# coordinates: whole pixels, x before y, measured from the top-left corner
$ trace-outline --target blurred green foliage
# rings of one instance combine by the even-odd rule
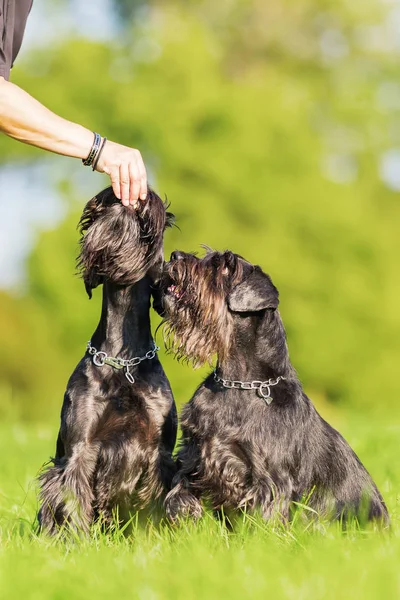
[[[292,359],[308,392],[320,403],[334,402],[364,410],[386,410],[396,406],[400,390],[397,372],[400,356],[399,282],[398,277],[400,209],[398,194],[381,183],[379,168],[383,153],[400,144],[400,104],[392,99],[398,85],[398,54],[390,47],[390,5],[373,0],[357,3],[322,0],[188,2],[150,2],[140,18],[127,24],[123,38],[107,45],[76,39],[33,53],[14,73],[14,81],[57,113],[142,151],[158,192],[167,194],[180,229],[166,232],[166,254],[176,248],[196,251],[203,242],[217,249],[231,248],[268,271],[281,292],[281,312],[287,328]],[[58,412],[67,378],[80,357],[98,319],[100,293],[89,303],[82,284],[74,275],[79,211],[74,210],[56,230],[43,233],[29,260],[27,290],[21,297],[0,294],[0,377],[4,411],[15,410],[22,417],[37,417]],[[201,374],[166,358],[166,368],[179,403],[189,398]],[[1,137],[0,157],[38,159],[42,153]]]

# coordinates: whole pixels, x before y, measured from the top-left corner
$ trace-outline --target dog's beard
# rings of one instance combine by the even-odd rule
[[[213,358],[217,353],[221,360],[228,354],[232,335],[233,320],[226,303],[226,290],[218,270],[202,264],[202,260],[190,259],[167,265],[163,280],[163,305],[164,313],[163,330],[164,340],[167,350],[175,354],[176,358],[191,361],[196,368],[205,363],[212,363]]]

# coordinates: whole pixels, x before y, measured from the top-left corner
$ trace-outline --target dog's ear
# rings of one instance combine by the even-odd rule
[[[174,226],[176,222],[176,218],[174,214],[168,211],[166,213],[166,222],[165,227],[168,228],[172,227]]]
[[[86,273],[83,277],[84,281],[85,289],[89,299],[92,299],[92,290],[102,284],[104,280],[103,277],[97,276],[94,269],[92,269]]]
[[[279,294],[277,289],[273,284],[269,276],[264,273],[259,267],[255,267],[249,276],[233,288],[232,292],[228,295],[228,306],[232,312],[254,312],[267,309],[276,310],[279,303]]]
[[[174,214],[168,210],[170,206],[167,196],[166,195],[165,200],[163,203],[165,208],[166,214],[165,212],[166,217],[165,224],[165,229],[173,227],[176,223],[176,218]]]
[[[87,203],[81,216],[78,226],[79,231],[81,235],[80,240],[80,253],[77,259],[77,267],[84,281],[85,288],[89,298],[92,299],[92,290],[103,283],[104,278],[99,272],[99,267],[102,261],[99,258],[101,253],[99,246],[105,243],[105,235],[99,235],[101,232],[98,225],[102,220],[108,206],[118,202],[117,198],[114,196],[111,186],[101,192]]]

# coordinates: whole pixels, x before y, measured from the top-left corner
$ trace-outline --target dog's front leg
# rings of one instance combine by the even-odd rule
[[[41,491],[40,489],[41,508],[38,516],[41,529],[52,535],[58,533],[61,527],[65,527],[87,533],[91,524],[93,515],[93,494],[91,481],[97,460],[98,452],[97,445],[89,445],[82,442],[76,445],[72,456],[59,460],[55,459],[55,464],[40,476]]]
[[[275,477],[273,481],[270,477],[259,481],[259,502],[262,518],[268,521],[273,520],[277,520],[281,522],[285,525],[289,523],[289,512],[292,493],[292,482],[289,474],[285,474],[280,471],[279,478]]]
[[[194,479],[198,471],[199,453],[197,446],[192,443],[182,447],[178,455],[178,470],[172,481],[172,489],[167,495],[165,501],[165,506],[167,517],[173,522],[181,518],[190,518],[197,519],[201,518],[203,511],[199,493],[194,484]]]

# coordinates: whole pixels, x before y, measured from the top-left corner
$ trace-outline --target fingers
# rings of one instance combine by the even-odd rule
[[[130,204],[136,204],[138,199],[145,200],[147,196],[147,178],[145,166],[141,155],[139,151],[134,151],[136,152],[135,161],[132,161],[129,166],[130,168]]]
[[[120,193],[119,198],[124,206],[129,206],[129,204],[131,201],[132,196],[130,188],[130,183],[129,164],[125,163],[122,163],[119,168],[120,188]]]
[[[146,200],[148,192],[147,177],[146,169],[142,158],[139,152],[138,168],[139,172],[139,196],[142,201]]]
[[[119,145],[112,142],[107,142],[100,160],[97,166],[98,171],[107,173],[110,177],[114,193],[124,206],[136,206],[139,199],[143,201],[147,196],[147,180],[146,169],[141,154],[138,150]]]
[[[145,168],[144,167],[144,171],[141,173],[140,184],[140,191],[139,189],[140,198],[142,201],[146,200],[148,192],[147,180],[147,176]]]
[[[131,204],[136,205],[139,197],[140,185],[140,179],[138,170],[136,165],[130,164],[130,195],[129,200]]]
[[[120,174],[120,170],[119,166],[115,165],[114,166],[106,167],[104,168],[104,172],[109,175],[114,194],[120,201],[121,199]]]

